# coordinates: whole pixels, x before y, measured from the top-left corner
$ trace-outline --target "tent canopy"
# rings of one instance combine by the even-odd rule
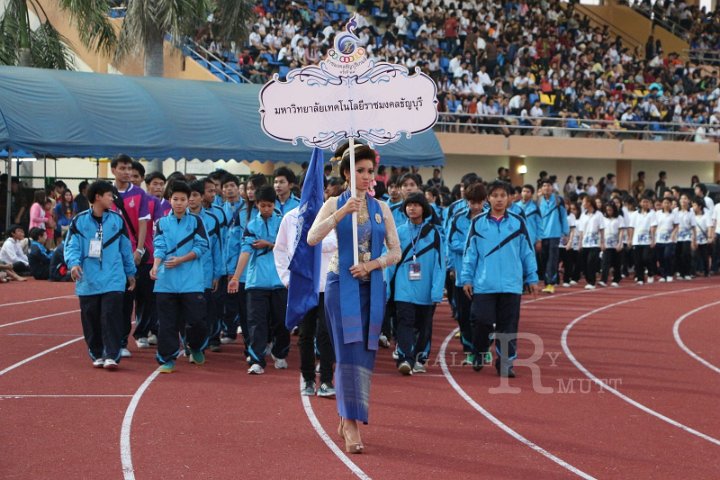
[[[293,145],[272,140],[261,130],[258,94],[261,86],[86,73],[0,66],[0,149],[20,150],[58,157],[112,157],[120,153],[147,159],[184,158],[191,159],[268,161],[301,163],[310,159],[310,149],[302,145]],[[434,132],[429,131],[378,149],[383,164],[402,166],[428,166],[444,164],[444,157]]]

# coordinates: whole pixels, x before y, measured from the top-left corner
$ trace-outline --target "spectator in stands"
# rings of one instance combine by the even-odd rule
[[[74,200],[72,192],[66,188],[60,200],[56,205],[53,211],[53,217],[56,223],[55,232],[55,240],[57,244],[62,236],[63,232],[69,228],[73,218],[77,213],[77,206]]]
[[[44,204],[47,197],[44,190],[37,190],[34,194],[34,201],[30,209],[30,217],[29,228],[32,229],[37,227],[45,229],[48,219],[45,214]]]

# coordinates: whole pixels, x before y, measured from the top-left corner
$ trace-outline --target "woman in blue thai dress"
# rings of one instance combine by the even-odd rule
[[[338,431],[344,440],[347,453],[362,453],[364,447],[360,437],[358,422],[367,424],[371,376],[374,366],[386,300],[383,270],[400,259],[400,246],[394,221],[388,205],[375,199],[368,193],[374,177],[376,153],[366,145],[355,145],[356,193],[352,196],[349,189],[338,197],[331,197],[325,202],[308,234],[308,244],[317,245],[331,230],[336,229],[339,249],[330,261],[325,294],[326,316],[336,356],[335,382],[337,406],[341,419]],[[351,216],[355,211],[358,215],[358,245],[359,263],[354,265]],[[348,182],[350,174],[349,149],[341,149],[336,153],[341,156],[340,173]]]

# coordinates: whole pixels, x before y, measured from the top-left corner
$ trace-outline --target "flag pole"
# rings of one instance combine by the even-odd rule
[[[350,159],[350,182],[351,194],[354,198],[356,195],[356,185],[357,187],[356,179],[355,156],[355,145],[354,138],[350,137],[349,141]],[[353,250],[354,265],[358,265],[359,263],[358,245],[357,218],[357,214],[355,211],[352,215]]]

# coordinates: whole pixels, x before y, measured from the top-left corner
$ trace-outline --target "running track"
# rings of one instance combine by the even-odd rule
[[[17,478],[298,478],[314,475],[324,478],[612,478],[717,478],[720,471],[720,352],[719,341],[720,286],[716,279],[693,281],[599,290],[561,289],[553,296],[526,298],[521,321],[520,357],[537,352],[537,375],[527,367],[516,367],[519,376],[507,385],[520,393],[496,392],[502,385],[491,367],[478,373],[460,365],[461,353],[447,305],[440,306],[435,318],[432,362],[428,374],[402,377],[396,372],[388,350],[380,350],[371,395],[371,424],[362,430],[367,453],[347,458],[339,447],[334,400],[300,398],[297,349],[290,354],[290,370],[276,371],[271,366],[263,377],[248,377],[239,345],[225,346],[223,353],[209,353],[206,365],[198,368],[181,361],[175,375],[156,376],[152,350],[134,351],[134,358],[122,362],[119,372],[91,369],[81,334],[77,302],[70,286],[37,282],[0,284],[0,477]]]

